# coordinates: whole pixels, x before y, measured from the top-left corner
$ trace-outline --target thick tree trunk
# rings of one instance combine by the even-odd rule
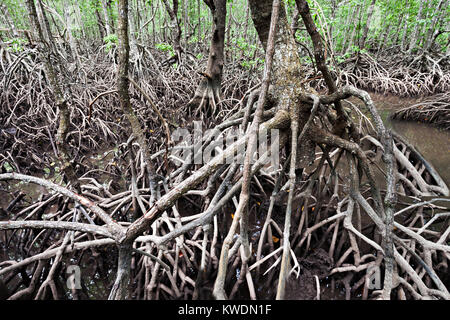
[[[273,74],[271,84],[272,95],[275,99],[280,100],[288,99],[303,92],[306,87],[302,80],[304,80],[304,67],[300,64],[300,60],[297,51],[297,47],[288,23],[285,9],[283,2],[280,5],[279,17],[277,27],[277,32],[275,36],[275,49],[273,61]],[[260,40],[265,50],[266,50],[271,18],[272,4],[271,0],[258,1],[254,0],[249,0],[253,23],[256,29]],[[286,104],[279,101],[280,107],[288,109],[294,101],[290,101]]]
[[[290,176],[290,189],[293,193],[293,188],[296,177],[295,173],[298,163],[297,159],[309,158],[313,153],[313,149],[303,147],[311,141],[303,140],[297,144],[297,135],[304,130],[311,115],[311,105],[303,104],[300,98],[314,91],[305,84],[304,70],[300,62],[296,45],[291,29],[288,23],[284,6],[284,2],[281,1],[278,16],[278,22],[276,28],[270,94],[272,102],[276,105],[280,112],[288,112],[290,117],[291,123],[292,144]],[[254,25],[258,33],[259,38],[265,50],[267,50],[272,10],[272,0],[249,0],[252,17]],[[277,289],[276,299],[284,299],[286,284],[290,268],[290,224],[292,213],[291,207],[292,197],[291,196],[287,207],[285,219],[285,225],[283,233],[283,252]]]

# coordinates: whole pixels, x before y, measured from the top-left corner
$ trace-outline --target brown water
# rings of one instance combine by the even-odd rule
[[[392,120],[388,122],[392,125],[393,129],[404,137],[418,149],[424,156],[435,168],[441,176],[448,186],[450,183],[450,132],[431,127],[421,123],[409,122],[403,122]]]
[[[398,109],[398,105],[387,103],[387,104],[377,100],[376,105],[386,126],[393,129],[397,133],[404,137],[410,143],[415,146],[418,151],[423,155],[426,160],[430,162],[448,186],[450,186],[450,131],[443,130],[424,123],[409,121],[401,121],[389,119],[389,116],[393,111]]]

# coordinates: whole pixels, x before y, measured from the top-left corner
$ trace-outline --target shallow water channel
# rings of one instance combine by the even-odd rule
[[[376,105],[386,126],[391,128],[397,133],[404,137],[410,143],[415,146],[418,151],[423,155],[426,160],[430,162],[437,171],[448,186],[450,186],[450,131],[443,130],[427,124],[411,121],[403,121],[393,120],[389,118],[389,115],[399,107],[389,103],[383,103],[383,101],[377,101]]]

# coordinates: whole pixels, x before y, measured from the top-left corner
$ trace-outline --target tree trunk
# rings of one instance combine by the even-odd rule
[[[338,9],[338,5],[336,2],[336,0],[331,0],[331,21],[329,29],[330,37],[330,41],[332,41],[333,37],[333,29],[335,21],[336,15],[336,13]]]
[[[187,34],[188,34],[189,21],[188,10],[189,10],[188,5],[188,1],[190,0],[182,0],[183,10],[183,24],[184,28],[183,39],[184,47],[187,48],[188,44]]]
[[[385,46],[387,42],[389,34],[390,34],[390,25],[387,23],[384,27],[385,31],[386,30],[381,41],[380,40],[379,46],[376,53],[377,57],[381,52],[381,51]]]
[[[74,5],[73,3],[73,7],[75,14],[75,16],[77,20],[77,23],[82,34],[82,38],[87,38],[86,35],[85,30],[83,27],[82,19],[81,14],[80,8],[79,5],[79,1],[75,1]]]
[[[72,27],[71,16],[69,11],[70,7],[67,1],[68,0],[64,0],[64,18],[66,25],[67,31],[67,35],[69,40],[70,50],[71,50],[72,56],[76,64],[78,72],[81,68],[81,63],[78,51],[77,45],[72,33]]]
[[[221,85],[224,61],[224,43],[225,39],[226,11],[226,0],[204,0],[210,9],[213,17],[213,33],[210,46],[210,50],[208,60],[206,71],[201,73],[204,77],[198,87],[193,98],[188,104],[192,107],[198,106],[198,110],[205,106],[207,109],[208,103],[210,107],[209,114],[215,114],[216,104],[221,100]]]
[[[314,51],[314,57],[318,68],[321,72],[327,86],[330,94],[337,92],[337,86],[326,64],[325,50],[323,49],[322,38],[317,30],[309,9],[308,4],[306,0],[296,0],[296,4],[307,31],[313,43]],[[338,117],[337,118],[336,125],[333,129],[333,133],[339,136],[341,136],[345,129],[346,117],[343,107],[340,101],[336,101],[335,105]],[[357,132],[354,127],[350,126],[349,128],[351,133]],[[357,140],[356,136],[354,140]]]
[[[402,35],[401,47],[401,51],[404,51],[406,48],[406,43],[408,31],[408,23],[410,11],[409,6],[410,8],[410,3],[409,5],[406,9],[407,14],[406,14],[404,22],[403,30]],[[408,0],[407,0],[405,4],[406,7],[408,4]]]
[[[128,33],[128,0],[120,0],[118,3],[118,26],[117,30],[118,34],[118,59],[117,82],[117,87],[120,103],[123,111],[131,125],[132,132],[140,146],[143,158],[146,168],[150,185],[151,196],[150,203],[152,204],[155,200],[155,188],[156,186],[154,181],[155,177],[154,169],[151,162],[151,156],[145,135],[138,118],[134,112],[130,102],[129,89],[129,63],[130,49]]]
[[[425,52],[427,52],[431,46],[433,42],[433,37],[436,26],[438,24],[439,20],[445,11],[446,10],[442,8],[446,8],[447,2],[446,0],[441,0],[438,5],[435,9],[433,13],[433,16],[432,21],[427,32],[426,38],[424,40],[425,42],[423,48]]]
[[[232,4],[231,1],[228,5],[228,21],[226,31],[226,46],[228,49],[228,50],[225,55],[226,60],[227,62],[231,62],[233,58],[233,51],[229,48],[231,48],[231,37],[233,36],[231,33],[233,20],[232,17]],[[239,34],[239,30],[237,30],[238,35]]]
[[[51,55],[58,57],[55,53],[54,45],[50,29],[48,25],[48,21],[45,17],[45,13],[41,11],[44,25],[47,32],[48,39],[45,38],[42,26],[39,21],[37,11],[34,0],[27,0],[27,7],[32,25],[35,33],[37,33],[38,41],[38,51],[44,63],[44,68],[50,87],[52,91],[59,110],[59,121],[56,139],[56,143],[59,154],[59,158],[61,165],[61,169],[72,186],[77,192],[81,192],[79,182],[76,176],[72,160],[66,145],[66,138],[68,133],[70,122],[70,112],[68,102],[65,97],[64,90],[70,91],[70,86],[66,83],[61,84],[61,80],[58,78],[58,74],[65,74],[63,66],[57,57],[58,62],[55,66],[53,61],[50,58]],[[60,69],[59,73],[55,67]]]
[[[197,29],[198,33],[198,38],[197,42],[200,43],[201,41],[201,0],[197,0],[197,13],[198,25]]]
[[[107,0],[101,0],[102,10],[103,8],[103,13],[105,20],[106,36],[108,36],[112,34],[113,33],[111,24],[111,20],[109,15],[108,10]]]
[[[360,47],[361,49],[365,47],[365,43],[367,38],[368,32],[370,28],[370,25],[375,6],[376,0],[372,0],[372,1],[369,7],[368,12],[367,20],[364,28],[362,37],[360,43]]]
[[[181,62],[181,55],[183,51],[180,42],[181,42],[182,30],[178,18],[178,0],[173,0],[172,6],[171,8],[167,0],[163,0],[164,5],[169,15],[172,32],[172,38],[173,48],[176,55],[168,60],[171,63]]]
[[[130,275],[132,252],[132,244],[124,244],[118,246],[119,250],[118,267],[115,281],[109,295],[108,300],[123,300],[127,298],[128,294],[128,289],[130,281]]]
[[[95,13],[97,20],[97,26],[100,35],[102,42],[105,36],[106,28],[104,23],[101,18],[99,11],[96,9],[95,8]]]
[[[283,0],[281,1],[279,11],[278,22],[276,28],[272,71],[270,95],[272,102],[280,112],[286,111],[289,113],[291,121],[292,143],[291,149],[295,151],[291,153],[290,184],[290,188],[293,187],[293,181],[295,181],[295,174],[297,163],[296,159],[302,159],[303,156],[311,156],[306,154],[303,149],[304,144],[297,144],[297,133],[304,129],[311,113],[311,109],[306,104],[302,104],[300,100],[301,96],[313,92],[304,82],[305,75],[305,71],[300,62],[295,40],[288,22]],[[272,10],[272,0],[249,0],[253,22],[258,34],[260,40],[265,50],[267,50]],[[276,299],[284,299],[286,283],[290,267],[290,256],[289,252],[290,244],[290,222],[292,213],[290,204],[292,200],[292,196],[287,207],[285,221],[285,227],[283,233],[283,252],[277,289]],[[309,138],[307,142],[301,141],[307,144],[309,142]]]
[[[351,38],[349,37],[351,29],[351,25],[353,25],[353,18],[354,20],[357,14],[358,7],[356,8],[349,9],[349,14],[348,12],[347,18],[344,29],[344,33],[343,38],[344,38],[341,49],[341,53],[344,54],[346,53],[348,45],[350,40],[351,42]]]
[[[3,11],[4,17],[5,22],[7,23],[14,37],[19,37],[19,35],[14,24],[14,20],[12,18],[9,14],[8,8],[5,4],[5,6],[1,5],[0,8]]]
[[[360,21],[360,17],[362,6],[363,5],[358,5],[356,11],[355,15],[353,16],[352,27],[352,32],[350,37],[349,40],[348,46],[344,52],[346,53],[350,48],[350,51],[353,45],[354,45],[356,40],[357,40],[357,36],[359,31],[358,25]]]
[[[409,45],[408,54],[411,54],[412,50],[415,48],[420,32],[420,23],[417,22],[415,25],[414,30],[412,34],[410,43]],[[417,21],[419,21],[423,19],[424,17],[424,6],[428,0],[421,0],[420,3],[419,9],[416,22]]]

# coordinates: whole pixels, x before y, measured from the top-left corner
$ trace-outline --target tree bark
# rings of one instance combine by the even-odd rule
[[[300,97],[314,91],[304,83],[305,71],[301,65],[295,41],[290,26],[289,26],[283,1],[281,1],[278,16],[278,22],[276,28],[270,94],[272,102],[276,105],[276,108],[284,112],[288,111],[291,124],[291,135],[292,147],[296,149],[291,153],[292,159],[290,171],[290,182],[295,181],[295,172],[297,168],[297,163],[296,158],[300,159],[305,153],[297,142],[298,134],[305,126],[311,114],[311,109],[309,105],[302,103]],[[270,29],[270,24],[273,4],[271,0],[249,0],[253,22],[263,47],[267,52]],[[290,265],[290,235],[289,231],[290,227],[291,211],[288,205],[285,220],[285,229],[283,233],[283,253],[280,273],[277,290],[277,299],[284,299],[286,283],[288,277]]]
[[[327,86],[330,94],[337,91],[337,86],[326,64],[326,58],[322,43],[322,39],[316,27],[310,12],[309,6],[306,0],[296,0],[296,4],[303,21],[313,43],[314,51],[314,57],[318,68],[321,72]],[[335,105],[338,116],[333,132],[335,135],[341,136],[345,129],[346,121],[345,122],[346,116],[343,107],[340,101],[336,101]],[[350,126],[350,132],[354,133],[356,129]]]
[[[167,0],[163,0],[164,5],[169,15],[170,19],[171,26],[172,32],[172,38],[173,48],[176,56],[170,58],[169,60],[173,63],[177,62],[181,62],[181,55],[183,52],[180,42],[181,42],[182,32],[178,18],[178,0],[173,0],[172,6],[171,8]]]
[[[371,21],[375,6],[376,0],[372,0],[372,1],[369,7],[367,17],[366,23],[364,28],[362,37],[360,43],[360,48],[364,48],[370,26]]]
[[[105,36],[106,29],[105,24],[102,19],[98,10],[96,9],[95,8],[95,13],[97,21],[97,26],[100,35],[102,42]]]
[[[44,61],[45,71],[47,77],[57,105],[59,109],[59,121],[56,139],[56,143],[59,153],[59,159],[61,163],[61,169],[65,174],[67,179],[78,192],[80,191],[80,187],[79,182],[76,176],[74,167],[66,145],[66,139],[68,132],[70,121],[70,112],[68,102],[64,94],[63,87],[57,77],[57,72],[55,69],[54,62],[52,62],[50,57],[51,55],[56,56],[52,40],[52,36],[48,24],[46,28],[48,39],[45,38],[42,26],[39,21],[34,0],[27,0],[27,6],[31,22],[34,30],[37,34],[38,38],[38,51]],[[70,90],[69,86],[65,84],[64,86],[69,92]],[[63,68],[60,62],[55,67]],[[44,23],[49,22],[43,16]],[[43,11],[42,15],[46,15]]]
[[[405,4],[406,10],[407,12],[404,21],[402,36],[401,47],[401,51],[404,51],[406,48],[406,43],[408,31],[408,24],[410,8],[411,4],[407,0]]]
[[[438,5],[435,9],[434,11],[432,20],[427,32],[427,34],[424,40],[425,41],[423,47],[423,48],[425,52],[429,51],[429,50],[432,45],[433,41],[433,37],[436,26],[438,23],[441,17],[441,15],[444,16],[443,12],[445,12],[445,9],[447,4],[447,0],[441,0]]]
[[[414,30],[412,34],[409,46],[408,53],[409,54],[411,54],[413,49],[415,48],[420,32],[420,23],[417,22],[415,25]],[[417,21],[419,21],[424,18],[424,6],[428,0],[421,0],[417,17]]]
[[[151,204],[155,201],[156,187],[154,180],[155,175],[153,166],[151,162],[151,156],[145,135],[138,118],[134,112],[130,102],[129,89],[129,63],[130,49],[128,33],[128,0],[120,0],[118,4],[118,52],[117,89],[121,106],[123,111],[131,125],[132,132],[140,146],[149,179],[151,195]]]
[[[202,101],[208,101],[211,107],[215,110],[215,105],[221,100],[221,85],[224,61],[224,43],[225,39],[226,11],[226,0],[204,0],[210,9],[213,17],[213,31],[206,71],[201,74],[205,77],[201,81],[192,100],[190,101],[189,105],[202,107]]]
[[[101,0],[101,2],[103,13],[105,20],[106,36],[108,36],[112,34],[113,33],[112,29],[111,20],[108,11],[108,6],[106,0]]]
[[[353,16],[352,25],[352,32],[350,37],[349,40],[348,46],[344,52],[346,53],[350,48],[350,51],[352,47],[355,43],[355,41],[359,31],[358,24],[360,20],[360,17],[362,6],[361,4],[357,6],[357,7],[355,15]]]
[[[115,281],[109,295],[108,300],[123,300],[127,298],[128,294],[128,289],[130,281],[131,260],[132,254],[132,244],[123,244],[118,246],[119,248],[118,268]]]

